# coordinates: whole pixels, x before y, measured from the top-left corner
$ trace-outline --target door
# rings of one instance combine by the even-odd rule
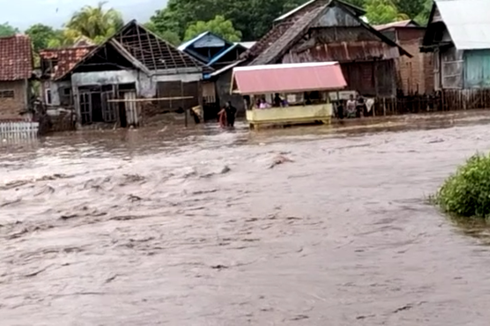
[[[80,98],[80,101],[79,99],[80,107],[81,123],[84,124],[88,124],[92,123],[92,107],[91,94],[87,92],[83,92],[79,94]]]
[[[116,122],[117,120],[117,106],[115,102],[111,102],[114,98],[114,92],[112,91],[101,92],[102,115],[103,121],[106,122]]]

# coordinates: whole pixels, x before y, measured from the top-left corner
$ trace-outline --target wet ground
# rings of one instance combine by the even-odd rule
[[[322,127],[299,128],[249,133],[242,124],[233,132],[222,132],[214,126],[201,126],[192,130],[172,128],[63,134],[32,142],[4,142],[0,147],[0,325],[417,325],[487,325],[490,318],[490,254],[485,230],[477,226],[459,227],[425,202],[454,168],[475,152],[490,150],[490,126],[485,116],[479,113],[437,116],[430,119],[414,117],[391,120],[360,128],[348,123],[336,131]]]

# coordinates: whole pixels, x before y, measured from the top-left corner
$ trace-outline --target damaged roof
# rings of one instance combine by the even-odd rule
[[[53,60],[58,61],[54,67],[54,71],[52,71],[50,77],[56,80],[60,78],[66,74],[82,59],[91,51],[96,47],[94,46],[77,46],[79,47],[74,47],[58,49],[49,49],[41,50],[39,54],[42,60]]]
[[[350,23],[354,22],[367,30],[379,39],[379,43],[385,43],[385,48],[392,48],[397,52],[396,56],[401,55],[406,55],[410,57],[412,56],[399,45],[363,21],[359,16],[359,12],[352,9],[350,5],[346,5],[343,1],[337,0],[322,1],[319,0],[311,2],[316,6],[305,7],[274,27],[248,51],[243,56],[243,58],[252,59],[251,65],[258,65],[274,63],[279,59],[312,28],[321,27],[325,22],[325,18],[329,12],[327,11],[334,7],[338,8],[344,13],[346,18]],[[328,26],[337,26],[341,20],[334,13],[331,21],[327,21]],[[345,59],[342,57],[335,58],[331,56],[328,60],[339,61]],[[388,51],[391,59],[393,56],[392,51]],[[364,46],[368,43],[362,45]]]
[[[195,68],[201,71],[206,70],[204,65],[189,55],[179,50],[168,42],[164,40],[136,22],[136,20],[132,20],[119,31],[103,43],[91,51],[64,75],[59,78],[65,78],[65,75],[71,72],[86,61],[98,53],[105,45],[110,44],[116,48],[121,54],[133,63],[135,67],[147,73],[151,71],[162,70],[170,70],[186,68]]]
[[[16,35],[14,36],[0,38],[0,81],[11,81],[22,80],[31,78],[33,71],[33,58],[31,41],[29,37],[25,35]]]

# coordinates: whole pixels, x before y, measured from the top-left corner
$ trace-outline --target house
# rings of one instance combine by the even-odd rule
[[[230,42],[215,34],[209,31],[203,33],[179,46],[179,50],[183,51],[204,64],[215,72],[209,72],[204,75],[203,89],[203,97],[206,104],[205,113],[206,117],[214,119],[220,107],[224,106],[226,102],[231,101],[233,105],[240,111],[244,111],[244,105],[241,96],[234,94],[229,94],[232,69],[243,53],[253,46],[254,42]]]
[[[433,68],[433,60],[432,55],[421,52],[419,48],[425,33],[425,27],[421,26],[412,20],[406,20],[375,26],[374,28],[401,46],[410,53],[414,57],[402,56],[396,60],[399,92],[405,96],[419,94],[419,95],[430,94],[434,93],[434,79],[432,74]]]
[[[432,53],[434,58],[434,67],[433,71],[435,90],[471,90],[476,92],[480,90],[490,89],[490,19],[488,15],[490,4],[489,0],[462,0],[442,1],[436,0],[433,5],[421,49],[424,52]]]
[[[94,48],[81,47],[57,52],[58,57],[44,70],[51,74],[50,82],[49,93],[51,103],[63,103],[63,96],[68,96],[70,87],[73,104],[79,124],[110,123],[123,127],[139,124],[141,119],[173,109],[193,107],[202,104],[201,82],[205,66],[190,56],[169,44],[133,20],[102,44]]]
[[[30,80],[33,74],[33,58],[31,41],[26,35],[16,35],[15,36],[0,38],[0,119],[8,119],[18,117],[20,113],[25,112],[29,107],[31,95],[30,88]]]
[[[67,72],[69,71],[90,52],[96,47],[87,44],[82,46],[76,46],[58,49],[45,49],[40,51],[41,77],[40,75],[41,85],[41,92],[43,101],[47,106],[62,107],[70,107],[74,106],[73,99],[71,80],[70,76],[67,76]],[[66,78],[60,77],[66,76]]]
[[[401,55],[412,56],[394,41],[364,22],[362,17],[366,12],[362,9],[339,0],[311,0],[276,19],[273,28],[249,50],[242,57],[251,65],[258,65],[278,63],[292,63],[336,61],[340,64],[348,85],[348,90],[357,91],[365,96],[380,97],[396,97],[397,89],[396,67],[395,62]]]

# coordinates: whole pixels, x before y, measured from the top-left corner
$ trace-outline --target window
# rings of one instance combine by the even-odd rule
[[[52,102],[51,91],[50,89],[46,89],[45,94],[45,100],[46,104],[51,105]]]
[[[14,91],[12,90],[0,90],[0,98],[14,98]]]

